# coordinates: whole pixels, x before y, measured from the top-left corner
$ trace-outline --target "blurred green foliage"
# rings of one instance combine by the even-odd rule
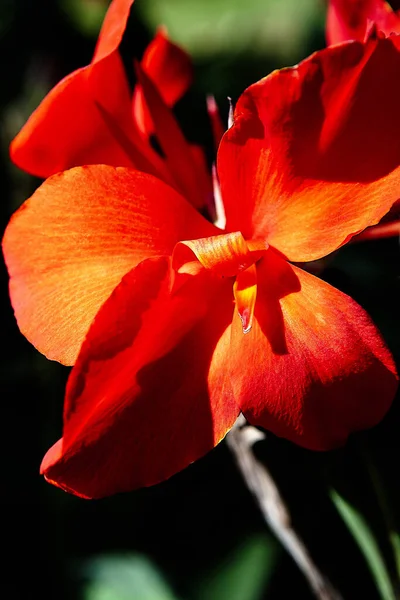
[[[96,39],[107,10],[108,4],[107,0],[60,0],[60,7],[65,13],[67,17],[71,19],[74,26],[84,35]]]
[[[166,25],[173,39],[182,44],[195,58],[222,54],[235,55],[239,53],[262,56],[269,53],[275,53],[284,60],[292,60],[294,56],[300,56],[311,28],[322,25],[324,14],[324,8],[321,2],[313,0],[271,0],[267,2],[263,0],[230,0],[204,0],[200,2],[189,2],[185,0],[153,0],[140,3],[139,9],[149,27],[154,28],[161,22]]]
[[[269,536],[258,534],[246,540],[225,558],[224,562],[213,569],[212,574],[205,576],[194,596],[195,600],[261,600],[266,592],[274,571],[280,552],[278,544]]]
[[[330,495],[339,513],[350,530],[364,555],[369,566],[382,600],[396,600],[395,591],[392,587],[390,577],[383,558],[378,544],[368,524],[357,509],[348,502],[338,493],[332,489]]]
[[[143,600],[178,600],[177,596],[172,592],[155,565],[143,555],[121,555],[97,557],[89,562],[86,569],[86,575],[89,580],[84,592],[84,600],[129,600],[136,598]]]
[[[264,596],[268,583],[272,576],[280,550],[276,542],[270,536],[258,534],[246,540],[226,557],[199,581],[194,582],[186,597],[195,600],[261,600]],[[133,599],[144,600],[180,600],[163,577],[159,568],[145,556],[137,554],[99,556],[88,561],[83,570],[85,580],[83,600],[129,600]]]

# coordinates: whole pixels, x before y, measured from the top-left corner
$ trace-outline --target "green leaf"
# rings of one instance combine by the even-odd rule
[[[399,577],[400,579],[400,535],[397,531],[391,530],[389,533],[390,541],[393,549],[396,566]]]
[[[331,489],[330,496],[337,510],[350,531],[363,554],[368,565],[382,600],[396,600],[396,596],[392,586],[388,570],[387,569],[378,544],[370,527],[362,515],[334,489]]]
[[[199,600],[261,600],[264,596],[266,588],[275,568],[281,549],[272,537],[258,535],[249,539],[239,547],[210,575],[204,579],[199,586],[195,597]]]
[[[142,600],[178,600],[155,565],[148,559],[141,555],[133,554],[131,555],[118,555],[97,557],[88,562],[85,571],[85,575],[89,580],[85,587],[83,598],[87,600],[131,600],[135,598]]]

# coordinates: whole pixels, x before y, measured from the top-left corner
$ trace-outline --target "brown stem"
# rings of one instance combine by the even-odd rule
[[[255,498],[266,522],[281,543],[293,559],[307,580],[316,598],[323,600],[342,600],[341,595],[334,589],[332,585],[316,566],[303,542],[292,526],[290,514],[275,482],[266,467],[255,456],[252,448],[255,442],[265,438],[265,434],[247,423],[242,414],[235,425],[227,436],[226,441],[236,460],[240,471],[247,486]]]

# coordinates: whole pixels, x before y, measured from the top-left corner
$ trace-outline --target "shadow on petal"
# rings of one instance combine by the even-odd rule
[[[301,287],[299,280],[289,263],[278,255],[276,251],[271,249],[257,265],[258,278],[257,282],[258,288],[258,296],[259,300],[256,302],[255,315],[260,327],[270,344],[273,353],[279,355],[288,354],[285,332],[285,325],[280,300],[289,294],[300,291]]]
[[[85,497],[100,497],[153,484],[168,478],[208,452],[223,438],[238,416],[239,410],[235,404],[224,364],[229,351],[230,335],[229,325],[232,317],[232,283],[222,279],[212,284],[209,273],[193,278],[180,287],[178,293],[170,294],[171,271],[168,259],[153,259],[145,262],[128,274],[99,312],[90,330],[70,379],[67,391],[62,451],[50,450],[43,463],[42,470],[48,480],[66,490]]]

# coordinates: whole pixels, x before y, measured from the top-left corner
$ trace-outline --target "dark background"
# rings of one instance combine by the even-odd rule
[[[1,597],[14,599],[153,600],[251,600],[313,597],[300,572],[266,527],[224,443],[201,460],[159,486],[98,501],[85,501],[68,495],[44,482],[37,472],[44,453],[61,435],[63,392],[69,370],[44,358],[19,334],[8,299],[6,269],[1,266],[1,351],[2,453],[0,518],[3,533],[0,584]],[[368,568],[327,493],[333,485],[365,517],[376,537],[389,568],[393,570],[385,520],[376,490],[377,478],[392,512],[391,528],[396,529],[399,500],[399,404],[398,400],[382,423],[371,431],[352,436],[344,450],[321,454],[305,451],[271,435],[255,449],[274,474],[289,505],[296,526],[316,562],[347,598],[379,598]],[[235,100],[245,87],[279,66],[294,64],[323,45],[324,3],[309,0],[303,21],[294,1],[249,1],[245,26],[240,2],[197,0],[194,22],[187,20],[179,0],[171,0],[169,31],[183,41],[192,39],[197,82],[175,109],[189,138],[211,146],[204,101],[205,94],[213,91],[226,117],[228,94]],[[8,159],[8,144],[46,92],[64,75],[90,62],[105,3],[100,0],[0,0],[0,50],[1,64],[0,109],[0,155],[1,225],[3,231],[12,212],[32,193],[40,182],[19,171]],[[399,243],[398,238],[349,246],[338,253],[323,274],[324,278],[349,294],[370,312],[400,364],[399,319]],[[122,50],[140,56],[156,24],[160,1],[137,0]],[[277,38],[265,39],[247,25],[253,21],[259,27],[264,8],[268,15],[268,32],[275,31]],[[201,46],[201,18],[210,35]]]

